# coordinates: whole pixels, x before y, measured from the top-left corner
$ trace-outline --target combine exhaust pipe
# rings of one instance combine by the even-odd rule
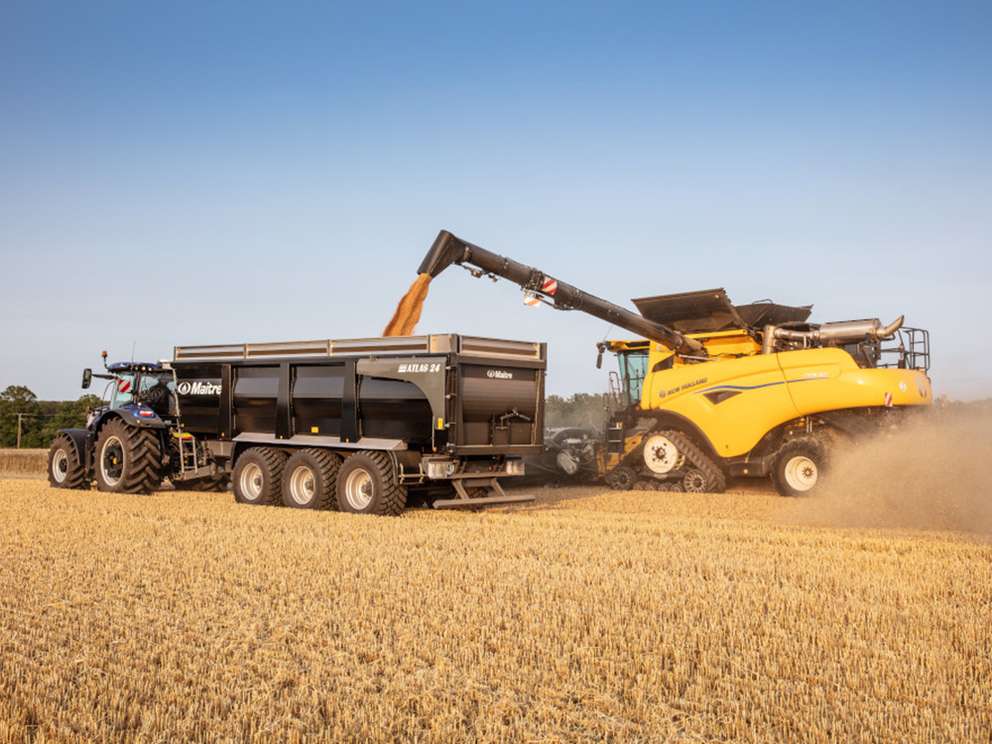
[[[664,345],[682,354],[707,355],[701,343],[665,326],[545,274],[541,271],[462,240],[446,230],[441,230],[421,264],[418,272],[435,277],[452,264],[462,265],[476,277],[489,276],[506,278],[560,310],[578,310]]]
[[[868,341],[878,341],[890,339],[903,326],[905,316],[901,315],[887,325],[883,325],[878,318],[861,320],[826,323],[814,329],[801,331],[783,327],[765,326],[763,333],[763,353],[773,353],[775,339],[790,341],[810,341],[817,344],[831,346]]]

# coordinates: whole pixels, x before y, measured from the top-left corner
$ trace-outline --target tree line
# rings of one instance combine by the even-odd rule
[[[21,448],[48,448],[57,431],[63,428],[81,427],[85,425],[88,411],[102,403],[98,396],[87,394],[74,401],[41,401],[28,387],[12,385],[0,392],[0,448],[14,448],[17,442],[18,414],[21,414]]]
[[[545,418],[546,427],[550,428],[571,427],[578,427],[590,429],[600,432],[604,431],[608,415],[608,407],[610,403],[610,397],[606,394],[579,393],[569,396],[550,395],[546,397]]]

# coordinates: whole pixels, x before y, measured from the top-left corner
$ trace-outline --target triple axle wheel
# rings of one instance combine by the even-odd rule
[[[359,451],[342,459],[338,454],[315,448],[302,449],[291,454],[269,447],[247,449],[238,459],[232,475],[235,497],[240,503],[259,505],[281,505],[302,509],[335,509],[346,512],[362,514],[396,515],[402,512],[406,502],[406,488],[398,483],[392,461],[385,452]]]

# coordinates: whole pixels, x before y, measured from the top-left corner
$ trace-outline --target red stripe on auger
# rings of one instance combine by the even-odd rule
[[[558,287],[558,283],[556,279],[550,278],[546,278],[542,285],[542,292],[551,296],[553,296],[556,294]]]

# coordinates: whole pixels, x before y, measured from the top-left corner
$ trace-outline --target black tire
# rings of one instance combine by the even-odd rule
[[[605,476],[605,482],[611,489],[623,491],[628,491],[633,489],[637,481],[637,474],[629,467],[622,465],[616,467]]]
[[[723,493],[726,489],[726,477],[719,465],[715,462],[687,435],[680,431],[671,430],[661,432],[685,455],[688,462],[704,476],[706,481],[703,492],[714,493]]]
[[[237,502],[250,505],[275,505],[281,503],[281,482],[287,455],[279,450],[266,447],[252,447],[239,456],[233,469],[232,478],[234,495]]]
[[[48,479],[51,487],[70,489],[87,489],[91,486],[84,467],[80,462],[75,446],[71,438],[65,434],[58,434],[53,441],[48,454]]]
[[[212,476],[188,480],[181,480],[173,482],[173,486],[176,491],[211,492],[223,492],[229,489],[231,481],[229,476],[225,474],[218,476]]]
[[[336,486],[337,502],[340,511],[359,514],[367,514],[395,516],[401,514],[406,504],[406,487],[397,483],[392,462],[386,453],[375,451],[361,451],[346,458],[338,473]]]
[[[139,494],[152,493],[160,487],[163,478],[161,441],[156,430],[134,427],[115,417],[103,426],[97,438],[94,467],[98,491]]]
[[[281,489],[283,504],[292,508],[325,510],[337,508],[336,492],[337,477],[341,462],[340,458],[334,453],[315,448],[309,448],[297,452],[290,456],[284,467]]]
[[[709,485],[709,480],[705,474],[700,470],[696,468],[690,468],[684,475],[681,482],[682,490],[687,493],[706,493]]]
[[[786,441],[776,453],[771,475],[771,480],[780,495],[788,497],[806,497],[814,495],[819,490],[829,469],[826,447],[820,441],[812,437],[802,437]]]

